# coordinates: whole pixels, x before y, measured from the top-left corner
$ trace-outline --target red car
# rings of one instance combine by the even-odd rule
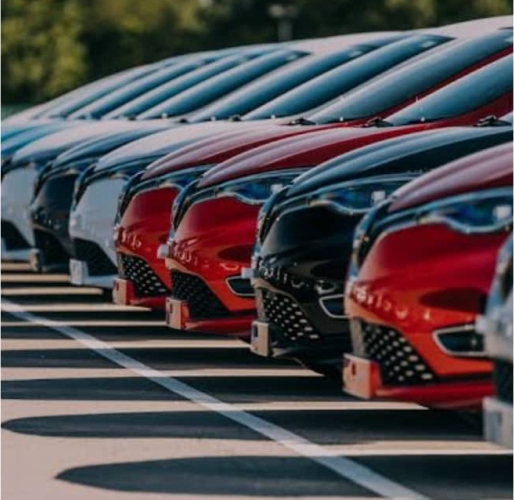
[[[313,127],[297,126],[286,127],[266,126],[221,134],[217,134],[213,137],[180,149],[155,162],[145,171],[131,180],[122,193],[115,230],[115,247],[119,264],[119,277],[114,280],[113,297],[115,302],[122,305],[135,305],[164,310],[166,296],[171,288],[170,275],[165,266],[164,260],[157,255],[159,247],[167,242],[170,225],[171,208],[177,196],[186,185],[211,167],[246,150],[287,137],[313,132],[318,129]]]
[[[253,149],[219,165],[203,175],[200,180],[183,191],[173,210],[173,231],[168,246],[166,264],[172,275],[172,294],[167,303],[167,320],[170,327],[181,329],[235,334],[248,340],[251,320],[255,318],[255,301],[249,279],[241,278],[241,271],[250,265],[259,208],[272,193],[273,188],[290,181],[302,170],[359,147],[384,139],[429,128],[471,124],[490,114],[504,114],[512,109],[512,57],[508,56],[461,79],[397,113],[378,125],[406,125],[402,127],[349,128],[322,132],[303,137],[291,138]],[[492,77],[494,81],[494,89],[489,82]]]
[[[512,186],[513,162],[511,142],[464,158],[418,179],[398,190],[389,201],[371,211],[356,230],[353,255],[345,298],[345,309],[350,318],[353,352],[344,359],[344,391],[362,398],[386,398],[409,401],[431,407],[459,409],[479,409],[483,398],[492,393],[491,364],[485,357],[482,338],[475,330],[476,315],[482,311],[494,272],[497,252],[512,229]]]
[[[169,227],[170,212],[166,209],[171,206],[183,185],[183,181],[171,183],[165,179],[171,173],[190,168],[189,174],[184,171],[183,178],[191,180],[207,167],[216,165],[240,153],[283,138],[327,128],[344,126],[337,121],[320,127],[283,127],[251,131],[247,129],[232,134],[224,140],[216,137],[174,153],[153,165],[147,172],[130,183],[125,193],[117,226],[115,242],[117,254],[127,265],[120,265],[120,278],[114,283],[114,301],[121,304],[142,305],[159,309],[164,306],[164,295],[171,286],[169,274],[156,256],[158,247],[166,241]],[[420,127],[470,124],[489,114],[501,114],[512,109],[509,82],[498,85],[495,93],[490,96],[484,91],[476,104],[472,98],[466,101],[455,99],[454,94],[460,94],[460,80],[449,87],[453,88],[447,97],[444,89],[438,91],[434,102],[428,102],[430,109],[439,112],[448,112],[449,119],[430,124],[424,124]],[[506,56],[497,63],[492,64],[462,79],[464,86],[481,88],[481,81],[490,81],[491,75],[498,72],[496,65],[508,66],[508,62]],[[414,104],[406,109],[412,113],[403,116],[401,112],[396,115],[399,124],[404,124],[415,118],[422,122],[425,109]],[[385,132],[384,138],[419,129],[403,127]],[[383,135],[374,136],[376,131],[369,130],[372,134],[370,141],[379,140]],[[366,144],[368,140],[354,142],[351,148]],[[446,109],[451,101],[457,104],[456,108]],[[429,112],[425,121],[432,121]],[[507,81],[504,77],[496,80]],[[424,103],[429,97],[419,102]]]

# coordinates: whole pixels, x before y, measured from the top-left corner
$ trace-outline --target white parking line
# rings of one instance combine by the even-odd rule
[[[167,390],[221,415],[283,446],[288,449],[329,469],[341,477],[385,498],[400,500],[429,500],[427,497],[387,478],[350,459],[337,455],[337,451],[331,451],[294,433],[218,399],[189,385],[162,373],[113,348],[108,344],[82,331],[25,311],[23,307],[11,301],[2,299],[1,303],[2,309],[19,318],[52,329],[77,341],[109,360],[135,373],[152,381]]]

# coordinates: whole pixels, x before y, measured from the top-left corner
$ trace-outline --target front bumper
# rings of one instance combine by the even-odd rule
[[[256,291],[257,319],[252,325],[251,348],[254,353],[264,357],[277,358],[287,358],[334,367],[339,371],[343,353],[351,350],[351,344],[348,323],[345,319],[335,319],[327,316],[317,300],[305,301],[301,302],[294,296],[272,286],[263,279],[257,278],[252,281]]]
[[[75,259],[70,259],[69,263],[70,283],[77,286],[92,286],[105,289],[111,289],[113,285],[114,276],[110,275],[103,275],[97,276],[90,273],[88,264],[87,262]]]
[[[119,280],[115,282],[113,293],[114,300],[119,304],[141,306],[164,311],[166,297],[170,292],[170,277],[164,261],[157,256],[159,246],[166,242],[169,230],[171,206],[179,190],[172,187],[153,188],[137,193],[127,202],[122,202],[125,206],[119,222],[116,227],[114,244],[117,255]]]
[[[486,398],[484,401],[484,428],[485,438],[489,441],[510,449],[513,447],[513,409],[512,404],[507,403],[496,398]]]
[[[382,380],[379,364],[367,358],[346,354],[343,360],[343,389],[346,393],[362,399],[382,399],[411,402],[432,408],[459,410],[479,410],[484,397],[492,394],[493,388],[491,380],[486,378],[472,378],[465,380],[458,380],[429,383],[421,385],[409,385],[387,386]]]
[[[103,274],[95,272],[96,283],[111,283],[116,275],[116,256],[114,251],[113,230],[119,196],[125,183],[124,179],[112,179],[108,178],[92,183],[86,190],[70,214],[69,233],[76,248],[77,244],[90,247],[95,250],[81,256],[76,251],[76,257],[88,265],[90,276],[93,264],[88,257],[88,254],[94,255],[96,259],[101,260],[101,266],[104,270]]]
[[[37,176],[37,172],[35,168],[27,166],[13,171],[6,174],[2,181],[2,186],[1,207],[3,231],[2,238],[2,258],[9,260],[18,260],[29,261],[30,250],[34,245],[34,239],[30,221],[29,210],[33,192],[33,186]],[[12,231],[5,231],[5,225],[9,225]]]
[[[253,314],[212,318],[192,317],[188,302],[184,300],[180,300],[171,296],[166,298],[165,307],[166,321],[166,325],[170,328],[177,330],[184,330],[196,332],[212,333],[226,335],[233,335],[246,342],[250,342],[252,321],[255,317]]]

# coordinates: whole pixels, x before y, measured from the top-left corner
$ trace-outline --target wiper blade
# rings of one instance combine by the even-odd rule
[[[392,123],[385,120],[380,117],[376,117],[372,119],[371,119],[364,124],[363,127],[389,127],[394,126]]]
[[[489,115],[479,120],[475,126],[477,127],[498,126],[509,126],[512,124],[507,121],[498,118],[494,115]]]
[[[304,117],[300,117],[298,118],[293,120],[288,123],[288,125],[306,125],[304,126],[313,125],[317,125],[317,123]]]

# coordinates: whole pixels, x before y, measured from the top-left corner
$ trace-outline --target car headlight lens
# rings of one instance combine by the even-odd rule
[[[450,198],[433,203],[425,207],[419,217],[419,222],[423,224],[434,223],[441,223],[446,224],[458,231],[466,233],[483,233],[499,231],[512,225],[513,199],[512,187],[494,189]]]
[[[295,170],[272,173],[274,172],[246,177],[244,181],[240,180],[225,183],[216,188],[215,193],[215,197],[233,197],[245,203],[250,204],[262,205],[275,193],[280,191],[297,177],[306,171],[306,169],[295,169]]]
[[[377,177],[355,181],[325,188],[311,195],[308,200],[308,204],[312,206],[317,205],[331,205],[337,210],[351,215],[358,214],[365,214],[372,208],[385,200],[397,189],[416,177],[410,173],[405,175],[389,176]]]

